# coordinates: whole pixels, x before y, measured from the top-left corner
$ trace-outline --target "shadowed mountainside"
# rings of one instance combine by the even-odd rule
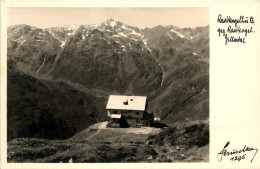
[[[105,107],[105,99],[96,97],[92,95],[81,92],[62,82],[56,82],[56,83],[43,80],[40,80],[15,70],[11,70],[9,65],[8,75],[7,102],[7,106],[8,140],[21,137],[29,137],[53,139],[65,139],[70,137],[76,133],[101,120],[105,119],[104,115]]]

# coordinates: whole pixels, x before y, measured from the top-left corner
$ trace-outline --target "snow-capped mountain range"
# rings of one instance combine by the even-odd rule
[[[35,27],[31,27],[30,26],[31,30],[35,30],[38,34],[38,36],[36,33],[34,39],[39,43],[43,40],[43,36],[45,36],[47,32],[54,38],[58,40],[62,49],[65,45],[68,37],[72,36],[79,30],[83,32],[82,36],[82,40],[91,36],[89,32],[95,29],[97,29],[102,32],[106,35],[107,39],[103,39],[110,43],[111,39],[117,40],[115,41],[120,43],[120,38],[128,38],[132,41],[142,41],[145,47],[147,48],[147,38],[145,38],[145,30],[135,27],[127,25],[119,21],[115,20],[111,18],[104,22],[98,25],[94,24],[84,25],[78,26],[80,25],[67,25],[60,27],[55,27],[44,29],[40,29]],[[12,26],[8,29],[13,31],[7,35],[10,40],[16,41],[21,44],[26,43],[26,35],[19,36],[21,29],[28,25],[19,25],[15,26]],[[181,29],[175,26],[167,26],[165,27],[170,30],[166,34],[173,40],[174,34],[181,38],[187,38],[181,33],[177,31]],[[192,39],[192,35],[188,38]],[[125,51],[125,47],[123,47]]]
[[[162,37],[167,41],[171,41],[167,45],[171,44],[177,51],[181,43],[185,40],[195,41],[194,34],[187,31],[171,25],[165,27],[159,26],[162,29],[158,31],[161,37],[153,39],[153,34],[150,35],[151,30],[156,29],[156,27],[151,29],[148,28],[144,29],[140,29],[136,27],[127,25],[111,18],[98,25],[94,24],[77,26],[79,25],[66,25],[62,27],[56,27],[44,29],[33,27],[26,25],[22,25],[12,26],[8,28],[8,44],[11,49],[13,45],[17,46],[22,46],[26,48],[30,47],[35,50],[42,46],[48,46],[48,41],[52,41],[54,43],[53,47],[57,50],[59,47],[61,51],[71,38],[76,34],[81,36],[77,37],[77,45],[81,41],[91,38],[95,35],[96,29],[102,34],[100,40],[104,41],[107,45],[111,46],[116,47],[118,54],[125,52],[134,48],[139,48],[143,50],[148,50],[150,53],[154,48],[158,47],[152,44],[157,44],[158,41],[161,41]],[[39,73],[45,63],[45,56],[42,60],[42,64],[40,65],[35,74],[39,78]],[[153,57],[157,63],[161,68],[163,73],[161,85],[163,84],[163,80],[164,74],[163,67],[157,60],[157,58]],[[195,51],[191,51],[193,55],[197,55],[198,51],[195,48]],[[174,41],[181,42],[180,44],[174,44]],[[32,57],[33,61],[36,57]],[[163,31],[162,33],[159,31]]]

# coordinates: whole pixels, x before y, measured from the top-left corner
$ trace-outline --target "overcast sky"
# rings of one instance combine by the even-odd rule
[[[20,24],[26,24],[40,28],[46,28],[58,26],[69,25],[74,25],[99,24],[103,22],[109,18],[113,18],[122,22],[129,25],[134,26],[141,28],[149,27],[150,28],[159,25],[173,25],[177,26],[181,28],[188,27],[195,28],[193,27],[204,26],[209,25],[209,8],[66,8],[58,7],[60,8],[53,7],[49,8],[27,7],[19,7],[15,8],[8,8],[8,26]]]

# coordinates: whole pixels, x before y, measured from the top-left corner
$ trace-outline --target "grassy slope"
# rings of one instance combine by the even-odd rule
[[[161,129],[104,129],[100,129],[95,125],[91,126],[87,129],[81,132],[75,136],[67,140],[56,140],[32,139],[15,139],[9,142],[8,143],[8,162],[68,162],[72,159],[73,162],[150,162],[191,162],[208,161],[209,151],[208,142],[209,144],[209,132],[207,122],[198,122],[194,123],[190,123],[180,124],[160,130]]]
[[[8,140],[21,137],[31,137],[53,139],[64,139],[70,137],[76,133],[101,120],[104,120],[105,98],[98,98],[81,92],[64,83],[58,82],[52,82],[36,79],[23,73],[9,69],[8,74],[8,90],[7,88],[8,96],[7,95],[8,103],[8,111],[7,113],[8,117],[7,121],[8,125]]]

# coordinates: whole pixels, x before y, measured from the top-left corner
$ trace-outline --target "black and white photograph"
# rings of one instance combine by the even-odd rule
[[[35,7],[7,7],[7,163],[187,163],[194,162],[209,163],[210,128],[209,111],[209,72],[210,68],[209,31],[209,7]]]

